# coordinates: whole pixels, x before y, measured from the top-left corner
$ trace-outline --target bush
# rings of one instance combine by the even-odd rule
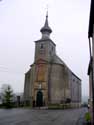
[[[89,112],[88,111],[85,115],[85,119],[87,122],[91,121],[91,117]]]

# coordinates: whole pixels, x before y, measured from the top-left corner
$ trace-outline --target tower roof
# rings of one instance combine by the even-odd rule
[[[45,23],[43,27],[42,27],[40,31],[41,31],[41,33],[47,32],[50,33],[52,32],[51,28],[49,27],[48,20],[48,14],[47,12]]]

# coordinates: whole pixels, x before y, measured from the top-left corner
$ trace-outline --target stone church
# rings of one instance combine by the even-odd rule
[[[48,20],[48,16],[47,14],[44,26],[43,26],[40,31],[42,34],[42,38],[36,41],[35,42],[35,55],[34,62],[30,67],[29,72],[28,70],[25,74],[24,93],[24,99],[25,103],[29,103],[35,106],[37,105],[38,97],[37,97],[39,92],[41,91],[42,95],[42,97],[43,105],[47,106],[49,104],[65,103],[68,99],[73,104],[80,105],[81,101],[81,79],[71,71],[67,65],[57,56],[56,51],[56,44],[51,40],[50,35],[52,33],[52,29],[49,27]]]

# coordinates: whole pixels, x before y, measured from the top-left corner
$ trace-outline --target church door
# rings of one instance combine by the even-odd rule
[[[36,106],[39,107],[43,106],[43,92],[40,90],[38,90],[36,100]]]

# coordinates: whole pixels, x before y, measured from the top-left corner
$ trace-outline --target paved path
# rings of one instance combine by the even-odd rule
[[[0,109],[0,125],[83,125],[79,123],[81,123],[81,120],[80,120],[84,115],[84,114],[87,110],[84,108],[80,108],[82,109],[75,109],[59,110],[39,110],[23,109],[14,109],[8,110]]]

